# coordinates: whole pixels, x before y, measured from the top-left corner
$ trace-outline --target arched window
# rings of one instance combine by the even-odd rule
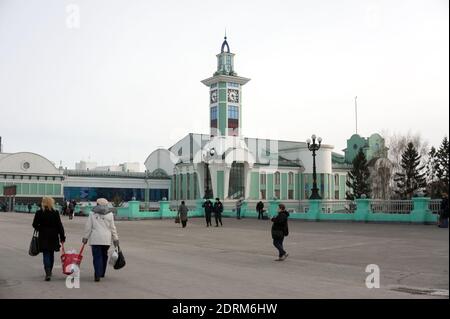
[[[266,185],[266,173],[262,172],[264,173],[260,173],[260,184],[262,185]]]
[[[280,172],[275,172],[275,185],[280,185]]]
[[[186,198],[187,200],[191,199],[190,196],[191,192],[190,185],[190,179],[191,177],[189,173],[187,173],[186,176],[186,186],[187,184],[186,191]]]
[[[289,172],[288,177],[288,185],[294,185],[294,174],[293,172]]]

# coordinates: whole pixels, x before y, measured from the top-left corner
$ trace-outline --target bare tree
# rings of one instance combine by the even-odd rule
[[[387,159],[382,157],[377,159],[375,163],[370,167],[371,177],[372,198],[377,199],[389,199],[391,194],[391,186],[390,184],[392,176],[392,163]]]

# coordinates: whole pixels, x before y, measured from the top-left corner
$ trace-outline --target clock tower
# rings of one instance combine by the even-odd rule
[[[241,136],[241,127],[242,115],[241,110],[242,86],[246,84],[250,79],[238,76],[234,69],[234,54],[230,52],[229,46],[226,35],[221,47],[221,51],[217,56],[217,70],[212,77],[206,79],[200,82],[209,87],[210,129],[210,136]]]

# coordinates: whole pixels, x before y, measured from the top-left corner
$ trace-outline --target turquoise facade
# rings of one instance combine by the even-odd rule
[[[293,220],[318,221],[341,221],[364,222],[396,222],[426,224],[433,224],[437,222],[438,215],[431,212],[429,208],[430,198],[420,197],[412,199],[412,210],[406,213],[394,213],[380,212],[374,213],[371,209],[371,200],[367,199],[358,199],[355,201],[356,205],[356,210],[352,213],[344,213],[333,211],[326,213],[323,211],[322,207],[326,201],[318,200],[308,200],[309,208],[307,212],[301,212],[291,211],[289,219]],[[171,210],[168,201],[161,201],[159,211],[140,211],[139,206],[139,202],[133,201],[128,203],[128,208],[118,208],[117,217],[120,219],[151,219],[174,218],[178,214],[175,209]],[[242,204],[241,215],[242,218],[256,218],[257,214],[253,207],[249,207],[247,201]],[[201,205],[203,200],[197,200],[195,208],[189,211],[188,217],[204,217],[204,213]],[[282,201],[276,200],[268,200],[267,211],[270,218],[277,214],[278,204]],[[225,217],[235,217],[235,212],[227,208],[222,215]]]

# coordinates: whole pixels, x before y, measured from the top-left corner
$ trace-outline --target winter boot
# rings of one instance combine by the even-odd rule
[[[45,268],[45,281],[49,281],[51,280],[52,272],[50,268]]]

